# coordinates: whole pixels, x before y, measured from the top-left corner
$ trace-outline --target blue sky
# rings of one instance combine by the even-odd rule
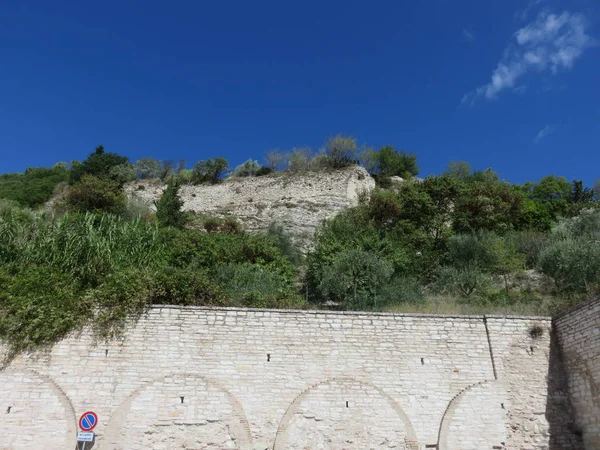
[[[99,2],[3,0],[0,4],[0,172],[20,171],[29,166],[48,166],[57,161],[83,160],[99,144],[131,158],[185,159],[189,162],[224,155],[233,166],[251,157],[259,159],[269,148],[320,147],[328,136],[340,133],[353,135],[359,143],[377,147],[388,144],[417,154],[422,176],[443,171],[450,160],[465,160],[478,169],[492,168],[514,183],[534,180],[551,173],[592,184],[600,175],[600,4],[595,0],[430,0],[423,2],[346,0],[262,1],[106,1]]]

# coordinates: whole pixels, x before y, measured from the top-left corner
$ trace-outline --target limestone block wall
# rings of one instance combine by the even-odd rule
[[[570,397],[578,430],[582,434],[587,450],[600,449],[600,297],[599,297],[581,305],[559,317],[555,321],[555,327],[561,345],[563,358],[568,370],[568,384]]]
[[[583,449],[581,439],[574,429],[563,373],[554,367],[555,351],[548,318],[404,315],[394,314],[161,307],[152,308],[120,342],[98,343],[87,333],[65,339],[47,353],[20,356],[0,372],[0,449],[30,449],[33,440],[50,449],[75,448],[76,419],[84,412],[92,409],[100,417],[94,449],[276,449],[434,449],[447,450],[516,449]],[[543,330],[532,336],[532,327]]]

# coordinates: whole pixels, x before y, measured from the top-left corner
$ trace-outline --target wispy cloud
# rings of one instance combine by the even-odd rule
[[[462,30],[462,34],[463,40],[464,40],[468,42],[473,42],[475,39],[475,33],[465,28]]]
[[[534,139],[534,143],[537,144],[543,139],[554,132],[554,128],[549,125],[546,125],[543,129],[538,132]]]
[[[583,14],[571,13],[566,11],[559,15],[541,12],[533,22],[520,29],[514,34],[513,39],[493,73],[490,82],[465,95],[462,102],[471,103],[478,98],[495,99],[501,91],[515,88],[518,80],[530,72],[548,72],[555,74],[561,70],[567,70],[572,68],[575,62],[592,43],[592,38],[586,33],[587,22]]]
[[[534,9],[543,2],[546,0],[530,0],[527,4],[523,10],[517,11],[517,13],[515,13],[515,17],[521,20],[521,21],[525,21],[528,17],[531,11]]]

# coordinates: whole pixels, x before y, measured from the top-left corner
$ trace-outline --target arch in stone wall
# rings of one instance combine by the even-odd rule
[[[507,441],[505,422],[505,415],[502,410],[504,399],[499,383],[495,381],[483,381],[471,385],[465,388],[452,398],[445,411],[441,421],[438,436],[438,450],[453,450],[491,448],[503,446]]]
[[[101,448],[114,450],[119,449],[131,450],[152,448],[157,450],[177,448],[214,449],[227,448],[245,450],[252,444],[252,437],[243,407],[234,395],[216,381],[193,373],[173,373],[153,379],[134,391],[125,399],[111,416]]]
[[[418,449],[418,445],[415,432],[410,420],[400,405],[380,388],[367,381],[341,377],[315,383],[300,393],[287,409],[281,421],[276,434],[273,450],[301,448],[354,448],[358,449],[369,448],[373,445],[384,447],[395,444],[394,448],[407,450]]]
[[[28,449],[42,445],[48,448],[75,448],[76,442],[77,418],[71,401],[58,384],[48,375],[32,370],[15,367],[0,371],[0,437],[0,450],[9,449],[13,450]]]

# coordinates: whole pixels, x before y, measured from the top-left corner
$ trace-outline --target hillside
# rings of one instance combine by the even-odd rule
[[[152,305],[209,306],[297,309],[334,309],[338,310],[546,315],[600,293],[600,190],[552,174],[525,184],[508,183],[492,170],[474,171],[465,163],[452,163],[444,173],[418,180],[417,156],[386,147],[361,151],[353,139],[337,135],[326,142],[325,150],[314,153],[304,149],[266,155],[264,166],[251,159],[232,169],[223,157],[198,161],[190,171],[181,164],[144,158],[132,163],[127,157],[98,148],[84,160],[0,177],[0,266],[0,338],[7,341],[13,352],[48,345],[90,324],[101,339],[117,336]]]
[[[182,185],[178,195],[183,203],[183,210],[205,215],[221,217],[234,217],[242,223],[245,230],[253,232],[266,231],[271,223],[277,223],[304,247],[310,246],[316,229],[322,222],[343,210],[358,204],[358,197],[361,192],[370,192],[375,186],[375,181],[364,168],[356,165],[342,169],[319,172],[281,172],[259,177],[239,177],[227,179],[222,183],[214,185]],[[140,200],[154,210],[157,202],[167,185],[154,180],[138,180],[125,185],[125,192],[129,198]]]

